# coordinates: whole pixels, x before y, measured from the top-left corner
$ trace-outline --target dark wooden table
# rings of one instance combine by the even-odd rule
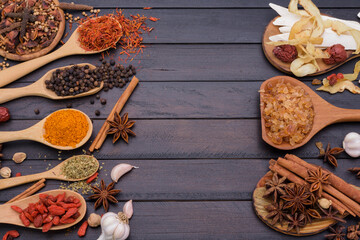
[[[158,22],[148,24],[156,29],[144,39],[148,46],[142,56],[138,56],[132,63],[139,68],[138,77],[141,82],[124,109],[136,123],[134,130],[137,134],[127,146],[123,141],[113,145],[108,138],[101,150],[94,153],[104,167],[99,176],[109,183],[111,168],[119,163],[125,162],[141,167],[123,177],[116,187],[122,189],[119,205],[111,205],[110,211],[116,212],[121,210],[124,202],[130,199],[134,200],[134,215],[131,224],[131,239],[296,239],[276,232],[260,221],[254,213],[251,200],[252,192],[258,180],[268,171],[268,159],[282,156],[287,152],[276,150],[261,140],[258,90],[262,82],[270,77],[283,74],[267,63],[261,48],[261,37],[267,23],[277,15],[268,6],[268,1],[258,0],[249,1],[241,0],[121,0],[78,0],[75,2],[89,4],[101,9],[102,14],[113,12],[115,8],[123,8],[126,15],[139,13],[160,18]],[[102,92],[100,97],[107,98],[108,105],[102,106],[98,100],[94,106],[89,103],[94,96],[68,101],[53,101],[38,97],[29,97],[2,104],[11,110],[12,120],[0,126],[0,131],[22,129],[32,125],[52,112],[72,103],[73,108],[85,111],[94,121],[94,137],[124,89],[114,89],[108,92]],[[34,142],[20,141],[5,144],[3,165],[12,168],[13,173],[20,172],[24,175],[40,172],[59,163],[59,159],[82,153],[82,149],[66,152],[61,152]],[[315,141],[330,142],[332,146],[341,146],[344,136],[351,131],[360,132],[359,123],[334,124],[320,132],[309,143],[297,150],[291,152],[313,163],[328,167],[316,158],[318,151],[315,146]],[[316,0],[322,12],[336,17],[358,21],[356,16],[360,8],[360,1],[354,0]],[[75,63],[87,62],[98,65],[99,55],[68,57],[51,63],[8,86],[13,87],[25,86],[39,78],[50,69]],[[10,229],[17,229],[23,235],[19,239],[78,239],[76,233],[79,225],[69,231],[55,231],[44,234],[39,231],[0,224],[0,236]],[[318,92],[321,96],[336,106],[350,108],[359,108],[359,96],[346,92],[334,95]],[[354,185],[359,183],[355,176],[347,172],[347,168],[360,165],[357,159],[351,159],[343,153],[339,160],[339,167],[333,171]],[[5,202],[30,186],[26,185],[1,191],[0,201]],[[20,165],[14,164],[11,158],[14,153],[21,151],[27,153],[28,159]],[[333,72],[352,73],[356,59]],[[96,239],[100,234],[100,228],[88,230],[86,239]],[[57,189],[61,182],[48,180],[44,190]],[[288,0],[274,0],[274,2],[287,7]],[[88,214],[93,213],[93,202],[88,202]],[[304,82],[313,89],[310,78],[304,78]],[[323,239],[323,233],[306,239]],[[94,113],[98,108],[102,114],[98,118]],[[34,114],[35,107],[41,111],[39,115]],[[154,7],[150,10],[143,10],[143,7]],[[104,213],[99,208],[96,213]],[[119,50],[110,53],[119,54]]]

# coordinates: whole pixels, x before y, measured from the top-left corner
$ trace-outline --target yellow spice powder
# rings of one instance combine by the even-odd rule
[[[44,137],[46,141],[54,145],[63,146],[67,146],[76,147],[86,135],[89,128],[89,124],[85,115],[78,111],[73,110],[69,109],[70,110],[61,110],[54,113],[49,116],[46,120],[44,126],[45,132]]]

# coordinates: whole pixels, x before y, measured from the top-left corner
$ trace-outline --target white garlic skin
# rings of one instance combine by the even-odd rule
[[[360,136],[359,134],[354,132],[349,132],[345,137],[343,143],[343,147],[348,155],[354,158],[359,157],[360,155]]]
[[[132,200],[131,200],[127,202],[126,202],[123,208],[123,211],[124,213],[127,217],[129,219],[132,217],[133,213],[133,209]]]
[[[118,182],[119,179],[125,174],[130,171],[134,168],[139,168],[134,166],[133,166],[129,164],[123,163],[121,163],[112,168],[111,174],[111,178],[114,182]]]
[[[129,225],[119,218],[118,214],[112,213],[113,212],[108,212],[102,216],[101,223],[102,234],[99,236],[98,240],[126,240],[130,233],[130,229]]]

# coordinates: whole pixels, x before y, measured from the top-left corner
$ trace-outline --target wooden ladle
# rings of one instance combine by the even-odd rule
[[[49,115],[39,122],[31,127],[28,128],[23,130],[17,131],[4,131],[0,132],[0,143],[8,142],[12,141],[21,140],[30,140],[39,142],[51,147],[61,150],[71,150],[80,147],[88,141],[91,136],[93,130],[93,126],[90,118],[84,113],[78,110],[74,109],[71,109],[77,111],[85,115],[86,118],[89,126],[88,131],[86,135],[75,147],[67,146],[60,146],[52,144],[45,140],[44,136],[43,138],[44,132],[44,125],[46,120],[51,114]],[[64,110],[66,109],[60,109],[59,111]],[[53,112],[52,115],[53,114],[58,111]]]
[[[66,190],[59,189],[53,190],[43,192],[11,203],[0,205],[0,210],[1,214],[0,219],[0,223],[16,225],[25,227],[21,221],[19,217],[19,213],[15,212],[10,206],[15,205],[23,209],[27,208],[30,203],[35,203],[39,201],[39,194],[47,194],[55,196],[59,194],[66,193],[66,197],[73,196],[79,199],[81,203],[81,205],[78,211],[80,215],[76,220],[76,221],[70,224],[64,224],[50,227],[50,230],[59,230],[68,228],[76,224],[82,220],[86,213],[86,202],[84,198],[79,194],[70,190]],[[42,228],[36,228],[33,224],[29,224],[28,228],[40,229]]]
[[[72,66],[67,66],[59,68],[50,70],[42,77],[38,80],[32,84],[25,87],[17,88],[0,88],[0,104],[19,98],[27,96],[39,96],[55,100],[69,99],[74,98],[82,97],[94,94],[100,91],[103,87],[103,82],[97,87],[90,90],[86,92],[75,95],[67,96],[59,96],[53,91],[46,88],[45,80],[51,80],[52,73],[59,69],[64,69]],[[84,63],[76,65],[81,66],[88,65],[92,69],[97,68],[93,65]]]
[[[111,47],[105,48],[99,51],[88,51],[82,48],[78,40],[79,36],[78,27],[64,45],[55,51],[51,53],[38,58],[33,59],[16,65],[7,69],[0,71],[0,88],[14,81],[43,66],[57,59],[67,56],[79,54],[93,54],[101,52],[106,50]],[[117,41],[122,37],[120,35]],[[121,28],[120,22],[119,24],[120,28]]]
[[[95,157],[87,155],[80,155],[80,156],[73,156],[67,159],[59,164],[53,168],[47,171],[40,173],[28,175],[20,176],[15,178],[1,179],[0,182],[0,190],[1,190],[16,186],[35,181],[45,178],[46,179],[50,179],[68,181],[78,181],[86,179],[93,175],[97,171],[99,167],[99,163],[97,159]],[[62,168],[66,162],[67,162],[74,158],[80,157],[84,157],[85,156],[96,160],[96,170],[95,170],[87,176],[81,178],[73,179],[68,178],[64,175],[62,173]]]
[[[274,147],[280,149],[284,150],[288,150],[295,149],[302,146],[308,142],[314,135],[322,129],[329,125],[334,123],[345,122],[360,121],[360,110],[354,109],[345,109],[337,107],[329,103],[322,98],[318,95],[311,89],[303,83],[296,79],[291,77],[285,76],[277,76],[267,80],[261,85],[260,90],[260,101],[261,119],[262,137],[265,142]],[[285,83],[290,83],[295,86],[299,86],[303,88],[307,92],[311,98],[313,105],[315,115],[312,128],[309,134],[299,143],[292,146],[288,143],[284,142],[281,144],[276,144],[268,137],[267,132],[268,130],[265,126],[265,122],[263,110],[264,106],[263,93],[265,90],[268,83],[275,84],[280,81],[282,81]]]

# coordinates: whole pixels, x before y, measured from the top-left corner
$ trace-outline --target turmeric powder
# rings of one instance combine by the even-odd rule
[[[85,137],[87,133],[89,128],[89,124],[85,115],[78,111],[69,109],[67,110],[61,110],[54,113],[49,116],[46,120],[44,126],[45,134],[43,135],[46,141],[54,145],[61,146],[68,146],[75,147]]]

